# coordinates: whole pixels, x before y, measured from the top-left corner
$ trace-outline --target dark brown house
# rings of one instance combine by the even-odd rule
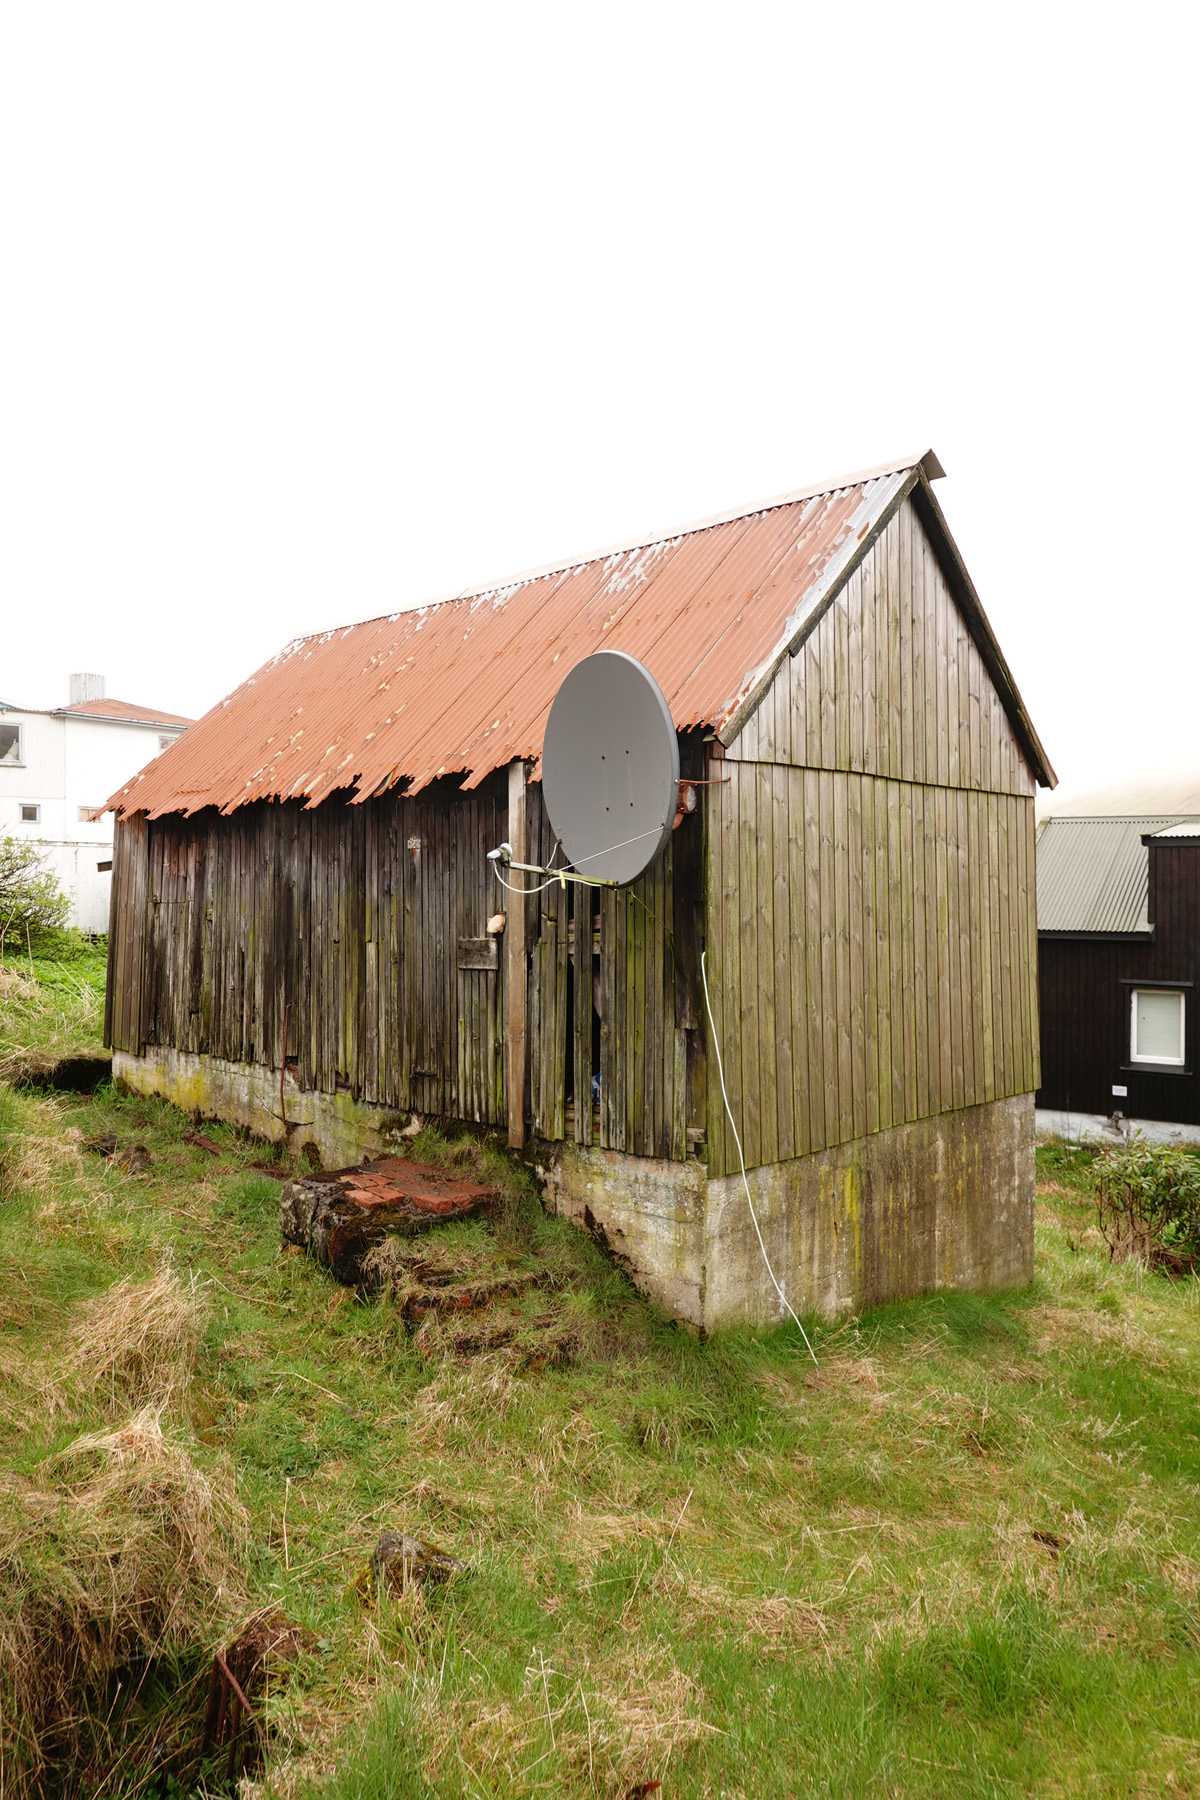
[[[946,1284],[982,1287],[1025,1280],[1032,1261],[1033,1091],[1038,1086],[1033,791],[1054,779],[930,486],[940,471],[931,453],[620,550],[291,644],[118,794],[107,1028],[118,1080],[346,1162],[394,1143],[414,1113],[494,1127],[534,1153],[554,1204],[601,1232],[651,1294],[699,1327],[781,1316],[750,1211],[792,1304],[833,1311]],[[486,853],[507,839],[521,862],[546,863],[554,844],[538,781],[545,717],[565,672],[599,647],[623,649],[650,668],[678,732],[684,803],[667,848],[632,887],[599,890],[554,881],[530,899],[501,890]],[[745,1144],[744,1185],[729,1112]]]
[[[1197,955],[1200,951],[1200,816],[1054,817],[1041,827],[1037,852],[1042,1077],[1036,1100],[1046,1125],[1074,1135],[1112,1118],[1200,1128],[1200,1087],[1195,1066],[1199,1037],[1194,1005]]]

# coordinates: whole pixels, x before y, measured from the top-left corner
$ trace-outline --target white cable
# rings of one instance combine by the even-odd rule
[[[626,847],[639,842],[648,837],[661,835],[664,827],[660,824],[631,838],[612,845],[606,845],[599,851],[580,858],[576,862],[573,866],[577,867],[589,861],[598,859],[610,853],[616,849]]]
[[[547,881],[534,888],[517,887],[506,882],[500,874],[497,865],[492,863],[493,871],[500,885],[509,892],[520,895],[537,895],[549,887],[561,881],[561,875],[557,872]]]
[[[748,1183],[741,1140],[732,1112],[726,1088],[722,1062],[706,979],[705,962],[706,952],[702,951],[701,960],[702,983],[726,1113],[737,1144],[743,1185],[763,1260],[771,1280],[782,1303],[798,1328],[815,1366],[819,1366],[810,1342],[802,1324],[792,1308],[773,1271],[760,1230]]]

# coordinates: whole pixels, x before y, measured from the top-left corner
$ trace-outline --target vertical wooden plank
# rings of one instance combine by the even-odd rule
[[[977,1003],[976,975],[973,958],[973,928],[970,880],[970,804],[972,797],[960,788],[956,795],[960,958],[960,988],[962,1000],[962,1050],[964,1077],[964,1104],[975,1104],[974,1038]]]
[[[837,638],[837,616],[838,608],[836,600],[826,613],[818,628],[821,669],[821,677],[819,685],[820,753],[817,759],[817,766],[824,769],[834,769],[837,765],[837,729],[836,684],[838,677]]]
[[[778,1082],[775,989],[776,980],[775,917],[775,859],[773,785],[771,766],[760,764],[750,766],[754,784],[755,838],[757,854],[750,870],[755,886],[755,909],[756,967],[752,969],[749,992],[751,1025],[758,1062],[758,1161],[763,1164],[779,1161]]]
[[[891,1005],[892,979],[892,944],[890,924],[890,849],[888,829],[888,791],[886,782],[879,780],[873,786],[874,947],[874,982],[876,999],[877,1045],[876,1103],[879,1129],[886,1129],[900,1121],[894,1116],[892,1074],[895,1049],[893,1039],[898,1027]]]
[[[792,970],[798,947],[792,936],[790,920],[790,872],[789,853],[792,832],[790,810],[791,785],[789,769],[778,767],[771,771],[771,827],[773,866],[772,893],[772,932],[774,972],[773,1018],[774,1036],[773,1056],[777,1114],[776,1158],[783,1161],[796,1156],[795,1103],[795,1079],[791,1014],[793,1001]]]
[[[949,741],[952,723],[949,701],[950,675],[948,637],[949,630],[948,597],[934,558],[930,554],[926,564],[930,593],[930,602],[934,610],[935,623],[937,698],[937,747],[936,780],[941,787],[950,786],[951,770]]]
[[[1013,983],[1016,970],[1016,950],[1013,931],[1011,901],[1011,857],[1008,828],[1010,799],[1005,795],[998,795],[995,799],[998,841],[998,870],[1001,952],[1002,1066],[1002,1096],[1007,1097],[1016,1091],[1013,1063]]]
[[[925,831],[924,812],[926,792],[922,785],[913,783],[908,794],[911,814],[912,848],[911,960],[913,989],[912,1043],[913,1047],[913,1118],[926,1118],[930,1112],[928,1077],[928,1002],[929,974],[926,957],[927,935],[927,906],[925,860]]]
[[[650,915],[647,919],[647,999],[646,1012],[648,1056],[647,1085],[649,1096],[649,1140],[653,1156],[661,1157],[667,1154],[664,1146],[664,1073],[668,1051],[663,1001],[664,985],[664,951],[665,865],[661,855],[647,872],[650,897]],[[673,1062],[673,1045],[670,1054]]]
[[[866,1065],[864,918],[862,835],[864,786],[870,786],[873,778],[852,775],[847,777],[846,834],[843,851],[847,875],[847,913],[849,933],[849,1028],[851,1075],[850,1130],[853,1137],[864,1136],[867,1130],[869,1080]]]
[[[965,1104],[965,1090],[963,1053],[964,993],[961,976],[961,955],[959,881],[958,806],[956,792],[948,791],[946,795],[946,877],[948,954],[947,971],[951,1043],[951,1081],[952,1103],[957,1110]]]
[[[886,766],[887,748],[888,672],[886,653],[886,571],[884,546],[877,541],[864,560],[862,591],[863,623],[863,716],[865,739],[862,768],[874,777]]]
[[[824,641],[823,623],[811,632],[797,660],[803,662],[802,690],[804,697],[805,741],[805,761],[808,767],[819,768],[823,763],[823,720],[828,704],[824,691],[822,676],[822,645]]]
[[[935,785],[942,779],[939,770],[939,710],[940,670],[938,658],[936,594],[932,583],[930,546],[919,521],[914,524],[914,575],[916,568],[918,544],[920,552],[920,595],[923,630],[923,677],[925,692],[925,749],[922,779],[928,785]]]
[[[816,872],[816,883],[810,883],[810,894],[816,905],[809,904],[819,951],[819,978],[813,985],[820,1002],[817,1026],[820,1033],[819,1054],[814,1058],[810,1047],[810,1068],[817,1067],[821,1072],[819,1137],[814,1131],[814,1143],[825,1149],[838,1143],[839,1116],[836,947],[834,901],[835,861],[834,850],[833,775],[822,770],[813,786],[814,830],[805,832],[811,846],[809,870]]]
[[[1034,803],[1031,798],[1020,802],[1025,858],[1025,907],[1029,948],[1025,965],[1028,1014],[1028,1040],[1030,1048],[1029,1088],[1034,1091],[1041,1086],[1038,954],[1036,915],[1036,829]]]
[[[898,762],[894,763],[891,773],[908,782],[914,781],[914,665],[912,557],[911,532],[912,512],[907,501],[894,517],[893,528],[897,535],[898,581],[895,601],[898,609],[900,738]]]
[[[916,856],[912,785],[900,782],[897,786],[900,836],[900,926],[902,1051],[901,1064],[903,1090],[902,1115],[906,1122],[919,1118],[917,1099],[917,980],[915,964],[916,904],[915,860]]]
[[[847,758],[842,766],[859,772],[874,765],[874,696],[872,627],[873,621],[871,569],[874,553],[869,551],[864,561],[850,576],[838,604],[844,604],[847,622],[847,645],[845,674],[837,704],[848,711]]]
[[[741,926],[740,845],[739,836],[741,769],[724,762],[710,764],[718,778],[729,777],[728,784],[711,790],[720,797],[720,870],[722,901],[719,925],[720,945],[710,939],[715,954],[716,978],[708,983],[713,1000],[729,1105],[739,1130],[744,1132],[745,1105],[742,1061],[740,932]],[[738,1168],[737,1152],[719,1088],[713,1096],[710,1088],[710,1120],[719,1111],[723,1117],[722,1134],[724,1161],[715,1173],[731,1173]]]
[[[907,872],[904,867],[900,823],[899,784],[889,780],[886,786],[888,862],[888,902],[889,976],[888,1003],[890,1015],[889,1069],[890,1081],[890,1108],[893,1125],[904,1121],[904,1050],[903,933],[902,895],[907,881]]]
[[[880,1001],[877,983],[878,942],[877,923],[876,815],[880,789],[878,779],[863,780],[861,797],[860,892],[861,896],[863,1075],[865,1129],[869,1134],[878,1130],[880,1117],[879,1092]]]
[[[787,875],[786,889],[789,993],[786,1013],[791,1039],[791,1079],[793,1130],[791,1155],[806,1155],[811,1147],[809,1108],[808,1033],[808,961],[806,901],[804,770],[790,767],[785,773],[788,804]]]
[[[644,1124],[645,993],[644,988],[645,954],[645,915],[638,883],[626,890],[625,945],[625,1001],[626,1063],[625,1074],[627,1147],[633,1154],[643,1154]]]
[[[657,1002],[661,1021],[658,1083],[660,1096],[659,1156],[673,1158],[675,1139],[675,1078],[677,1059],[675,1040],[675,998],[676,990],[673,923],[674,915],[674,847],[679,835],[676,831],[668,843],[663,857],[660,884],[661,911],[658,933],[658,975]]]
[[[848,597],[844,589],[834,602],[830,610],[835,632],[834,681],[833,699],[836,746],[834,766],[843,771],[850,767],[850,733],[853,695],[850,682]]]
[[[802,775],[803,793],[802,811],[803,829],[805,1001],[804,1027],[807,1047],[807,1074],[808,1148],[810,1152],[826,1147],[826,1098],[825,1013],[823,987],[824,954],[821,906],[821,780],[817,770],[805,770]]]
[[[848,820],[848,779],[843,772],[834,777],[832,787],[833,822],[832,829],[832,897],[834,912],[837,1051],[837,1142],[847,1142],[853,1135],[853,1059],[851,1037]]]
[[[995,880],[994,835],[992,829],[992,797],[982,794],[977,803],[978,819],[977,833],[981,868],[978,897],[979,989],[976,1002],[980,1015],[982,1046],[982,1098],[988,1102],[997,1096],[997,1081],[995,987],[996,980],[994,919],[995,907]]]
[[[726,1123],[713,1040],[718,1040],[722,1059],[728,1034],[724,1027],[722,961],[724,952],[723,827],[726,787],[715,785],[703,789],[705,814],[704,855],[705,935],[703,949],[703,976],[699,1001],[702,1032],[706,1046],[706,1149],[709,1176],[726,1172]],[[710,779],[720,782],[720,766],[713,758],[706,759],[706,772]]]
[[[759,997],[757,873],[758,851],[757,785],[754,765],[740,765],[736,773],[734,790],[737,804],[737,856],[739,927],[731,973],[737,971],[732,986],[737,1012],[742,1080],[739,1109],[734,1105],[748,1169],[761,1164],[762,1122],[757,1020],[756,1015]]]
[[[505,895],[508,903],[508,920],[506,932],[508,971],[508,1060],[506,1086],[508,1101],[508,1141],[511,1148],[522,1148],[525,1143],[526,1084],[525,1080],[527,1023],[526,912],[528,901],[515,892]],[[509,792],[506,840],[512,845],[513,861],[526,862],[527,816],[527,789],[526,764],[516,760],[509,766]]]
[[[901,778],[903,763],[903,697],[902,630],[903,599],[900,552],[901,548],[900,529],[897,519],[893,517],[886,531],[887,579],[886,637],[888,673],[887,773],[892,780]]]

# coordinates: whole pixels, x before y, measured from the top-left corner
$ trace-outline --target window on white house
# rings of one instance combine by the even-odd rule
[[[1185,1058],[1185,997],[1183,993],[1156,989],[1135,990],[1132,994],[1131,1039],[1131,1061],[1183,1065]]]
[[[91,818],[91,814],[96,808],[88,806],[78,806],[77,817],[79,822],[89,822]]]
[[[8,724],[0,723],[0,764],[17,765],[23,764],[22,743],[22,727],[18,724]]]
[[[20,807],[20,816],[21,822],[30,823],[40,822],[40,804],[23,803]]]

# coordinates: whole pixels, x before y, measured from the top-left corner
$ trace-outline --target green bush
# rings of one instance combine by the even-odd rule
[[[1093,1164],[1100,1228],[1114,1261],[1137,1257],[1152,1267],[1187,1268],[1200,1252],[1200,1158],[1182,1148],[1150,1144],[1139,1133],[1126,1144],[1104,1152]]]
[[[36,844],[5,837],[0,840],[0,950],[7,939],[18,945],[28,937],[36,940],[64,925],[71,905],[52,871],[46,867]]]

